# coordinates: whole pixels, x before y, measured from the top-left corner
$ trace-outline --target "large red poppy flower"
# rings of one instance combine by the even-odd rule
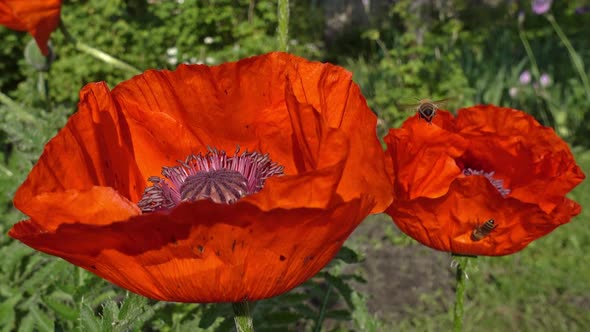
[[[50,34],[59,26],[60,18],[61,0],[2,0],[0,3],[0,24],[14,30],[23,31],[27,31],[33,36],[42,52],[46,57],[48,54],[48,42]]]
[[[15,225],[9,235],[38,250],[61,257],[122,287],[154,299],[187,302],[233,302],[266,298],[288,291],[311,277],[330,261],[354,228],[370,213],[383,211],[392,201],[391,187],[381,147],[376,135],[376,118],[371,112],[350,73],[336,66],[314,62],[283,53],[272,53],[218,66],[182,65],[175,71],[149,71],[120,84],[111,91],[102,83],[89,84],[81,91],[79,109],[57,136],[48,143],[42,156],[16,194],[13,204],[31,218]],[[238,145],[243,152],[233,153]]]
[[[455,118],[448,112],[440,110],[431,125],[417,116],[408,119],[400,129],[391,129],[386,139],[395,179],[394,189],[397,199],[386,211],[402,231],[429,247],[458,254],[475,255],[505,255],[519,251],[531,242],[567,222],[581,211],[580,205],[564,196],[585,178],[566,143],[550,128],[542,126],[530,115],[513,109],[480,105],[459,110]]]

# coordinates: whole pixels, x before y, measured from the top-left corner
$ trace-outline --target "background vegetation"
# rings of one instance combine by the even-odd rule
[[[590,3],[581,0],[555,1],[549,15],[534,15],[529,1],[483,1],[291,0],[290,51],[306,57],[336,63],[350,69],[380,121],[380,135],[412,114],[401,106],[422,98],[453,98],[445,105],[450,109],[477,103],[491,103],[523,109],[536,116],[543,124],[554,127],[572,146],[586,174],[590,174],[590,88],[584,63],[590,63]],[[257,303],[255,323],[259,331],[307,330],[366,331],[450,330],[453,296],[451,256],[424,248],[398,232],[387,216],[375,216],[367,220],[349,240],[337,260],[309,282],[286,295]],[[153,68],[172,69],[182,62],[213,65],[276,49],[277,10],[275,1],[255,0],[64,0],[62,20],[74,37],[142,69]],[[121,331],[136,330],[187,331],[232,330],[231,309],[228,305],[185,305],[151,301],[129,294],[68,263],[32,250],[4,235],[0,236],[0,331]],[[479,258],[477,267],[469,276],[465,329],[492,331],[520,330],[557,331],[590,331],[590,262],[586,254],[590,249],[590,185],[586,181],[571,194],[585,208],[581,216],[517,254],[500,258]],[[56,57],[48,72],[38,71],[22,56],[31,36],[0,27],[0,90],[18,104],[0,103],[0,235],[24,216],[12,207],[12,196],[40,154],[45,143],[75,110],[79,91],[87,82],[105,80],[111,87],[133,75],[78,51],[58,30],[51,36]]]

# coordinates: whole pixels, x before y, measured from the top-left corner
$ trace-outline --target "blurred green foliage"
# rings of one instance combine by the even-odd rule
[[[590,96],[583,86],[581,78],[572,64],[571,56],[545,16],[531,14],[529,1],[489,1],[497,5],[482,6],[479,2],[454,1],[444,2],[432,2],[430,6],[419,6],[417,1],[401,0],[391,6],[387,16],[376,22],[362,36],[374,42],[370,51],[355,56],[345,55],[341,57],[346,67],[352,70],[370,105],[387,126],[399,126],[408,115],[406,106],[424,98],[437,99],[450,98],[443,108],[453,110],[478,103],[502,105],[524,110],[536,116],[543,124],[555,127],[559,134],[575,145],[590,146]],[[590,24],[590,15],[575,15],[575,9],[584,3],[580,1],[555,2],[551,10],[577,52],[576,56],[586,63],[590,62],[590,40],[584,27]],[[519,77],[523,71],[531,71],[532,61],[536,62],[541,73],[546,73],[551,81],[548,86],[541,85],[537,76],[528,84],[520,84]],[[524,18],[523,31],[533,50],[533,59],[528,58],[519,35],[518,17]]]
[[[590,93],[583,83],[588,65],[581,72],[573,65],[576,59],[582,65],[590,63],[589,14],[576,14],[576,8],[589,3],[582,1],[554,1],[551,11],[567,39],[559,36],[547,17],[532,14],[529,1],[409,1],[343,1],[353,7],[332,7],[329,0],[291,0],[290,51],[308,58],[336,62],[352,71],[368,102],[380,119],[380,135],[413,114],[403,106],[424,98],[439,99],[450,98],[444,107],[452,110],[477,103],[492,103],[522,109],[536,116],[543,124],[551,126],[576,149],[587,173],[590,169],[587,150],[590,146]],[[76,39],[110,54],[138,68],[174,69],[180,63],[218,64],[277,49],[277,10],[275,0],[64,0],[61,21]],[[233,329],[230,305],[192,305],[155,302],[127,293],[59,259],[38,253],[4,236],[0,236],[0,331],[140,331],[225,331]],[[480,259],[480,272],[472,274],[466,330],[589,330],[590,290],[586,281],[588,262],[583,254],[590,248],[590,233],[581,220],[576,221],[516,255],[497,259]],[[11,206],[13,194],[41,153],[44,145],[74,112],[80,88],[89,82],[105,80],[111,87],[132,75],[79,51],[57,30],[51,38],[56,58],[47,74],[38,72],[25,61],[23,53],[31,36],[0,27],[0,91],[15,102],[0,97],[0,235],[23,216]],[[383,321],[370,309],[371,294],[361,294],[357,289],[363,280],[356,252],[368,246],[354,237],[348,242],[357,251],[343,250],[340,257],[310,281],[290,293],[257,304],[255,322],[258,331],[313,330],[320,327],[335,331],[434,330],[450,326],[450,299],[444,299],[444,289],[422,296],[420,305],[409,310],[402,305],[393,309],[407,315],[397,322]],[[390,222],[382,223],[384,237],[368,244],[381,251],[390,246],[416,246],[414,242],[396,232]],[[586,207],[590,207],[587,185],[573,194]],[[342,27],[333,26],[333,17],[357,17]],[[518,81],[524,70],[533,73],[531,83]],[[548,85],[539,81],[544,72],[550,79]],[[525,44],[530,44],[531,54],[527,54]],[[588,219],[587,212],[579,219]]]

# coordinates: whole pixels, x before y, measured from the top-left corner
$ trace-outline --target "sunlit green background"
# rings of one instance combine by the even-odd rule
[[[352,71],[368,102],[379,117],[380,136],[412,114],[400,106],[424,98],[451,98],[445,107],[452,110],[477,103],[490,103],[527,110],[545,125],[552,126],[570,144],[586,174],[590,174],[590,87],[587,79],[590,56],[590,1],[554,1],[549,15],[534,15],[529,1],[291,0],[290,51],[308,58],[336,63]],[[0,90],[18,103],[19,107],[0,106],[0,331],[225,331],[234,329],[230,305],[190,305],[148,301],[111,285],[59,259],[36,252],[4,235],[23,216],[12,207],[11,198],[42,151],[43,146],[75,110],[80,88],[90,82],[104,80],[112,87],[133,75],[78,51],[57,31],[51,36],[56,58],[47,74],[38,72],[22,56],[31,36],[0,27]],[[257,303],[255,323],[258,331],[445,331],[451,329],[454,292],[451,256],[422,247],[399,232],[386,216],[372,216],[347,241],[348,250],[311,281],[282,297]],[[277,10],[275,1],[251,0],[90,0],[64,2],[61,19],[75,38],[140,68],[174,69],[180,63],[218,64],[277,49]],[[590,240],[589,208],[578,217],[519,253],[501,258],[479,258],[468,279],[465,324],[465,331],[590,331]],[[585,207],[590,208],[590,185],[586,181],[570,195]],[[520,79],[522,72],[531,73],[530,81]]]

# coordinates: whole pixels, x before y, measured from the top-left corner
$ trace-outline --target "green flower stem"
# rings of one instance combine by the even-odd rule
[[[461,332],[463,325],[464,301],[465,288],[466,272],[468,264],[470,257],[467,256],[453,255],[453,259],[457,262],[456,279],[456,297],[454,307],[453,332]]]
[[[48,73],[39,70],[38,75],[38,88],[44,100],[45,108],[47,112],[51,112],[52,111],[52,107],[50,93],[49,79],[47,78]]]
[[[536,60],[529,42],[526,36],[522,22],[519,22],[518,28],[519,32],[519,36],[524,47],[528,58],[531,65],[531,69],[533,77],[537,82],[540,78],[540,73]]]
[[[586,93],[588,98],[590,98],[590,85],[587,74],[586,74],[582,60],[578,53],[576,52],[571,43],[558,24],[552,14],[547,14],[546,17],[550,23],[563,44],[567,49],[572,62],[579,75],[584,87]]]
[[[116,67],[127,71],[133,74],[139,74],[142,72],[140,70],[102,51],[80,42],[73,37],[66,28],[62,21],[59,26],[61,31],[64,35],[66,40],[72,44],[73,44],[76,49],[80,51],[88,54],[104,62]]]
[[[328,286],[326,293],[323,300],[319,315],[315,323],[314,332],[321,332],[324,319],[327,306],[331,291],[332,288],[330,284],[326,285]]]
[[[254,332],[253,323],[251,312],[251,307],[250,302],[244,301],[242,302],[233,303],[232,306],[235,314],[234,319],[237,332]]]
[[[288,52],[288,35],[289,13],[289,0],[278,0],[278,38],[279,50],[284,52]]]

